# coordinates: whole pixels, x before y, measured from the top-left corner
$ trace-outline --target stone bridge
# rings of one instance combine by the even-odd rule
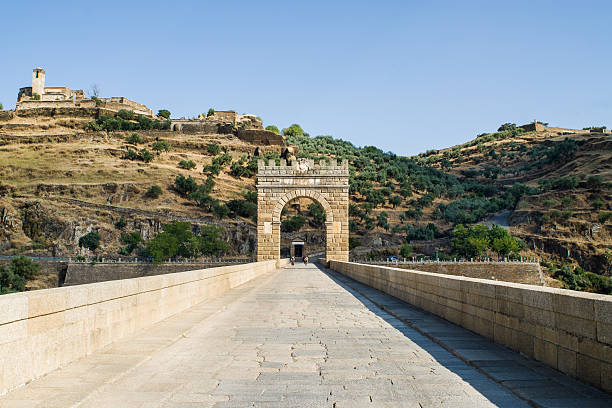
[[[330,260],[329,267],[270,261],[5,295],[0,297],[0,407],[458,407],[610,407],[612,384],[612,297],[554,289]]]

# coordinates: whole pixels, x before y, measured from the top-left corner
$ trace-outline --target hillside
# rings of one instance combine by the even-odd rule
[[[71,256],[88,253],[79,246],[79,239],[90,230],[99,231],[101,238],[97,255],[116,258],[123,245],[121,234],[133,230],[146,240],[156,235],[162,224],[175,220],[191,222],[196,230],[209,223],[223,226],[223,237],[232,247],[224,256],[251,256],[257,239],[248,191],[254,191],[255,154],[277,160],[289,152],[283,146],[257,146],[242,140],[231,133],[187,133],[156,130],[135,131],[92,131],[88,123],[96,119],[95,112],[83,112],[77,117],[42,112],[26,117],[0,112],[0,251],[5,254],[20,253],[60,256]],[[354,257],[396,255],[401,244],[411,241],[415,255],[453,256],[450,245],[454,225],[480,223],[494,216],[497,223],[508,224],[511,233],[523,239],[526,248],[513,256],[539,256],[557,263],[566,258],[595,273],[610,275],[612,260],[611,222],[609,218],[612,142],[611,133],[566,130],[539,126],[535,131],[525,131],[509,125],[498,133],[481,135],[469,143],[408,158],[386,153],[374,147],[356,148],[350,143],[328,137],[309,137],[296,125],[285,130],[287,144],[298,157],[349,159],[351,166],[351,239]],[[284,241],[300,236],[319,249],[325,236],[305,204],[287,213],[287,217],[303,215],[307,222],[297,231],[283,233]],[[200,190],[199,197],[174,185],[177,176],[191,177]],[[162,188],[158,199],[146,193],[154,184]],[[188,170],[177,165],[181,160],[186,168],[191,160],[196,167]],[[143,149],[150,153],[150,162],[142,160]],[[210,150],[210,145],[218,144],[223,151]],[[127,140],[136,132],[140,141]]]

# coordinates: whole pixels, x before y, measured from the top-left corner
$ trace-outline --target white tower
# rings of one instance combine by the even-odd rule
[[[38,67],[33,70],[32,81],[32,94],[37,94],[41,96],[41,98],[44,93],[45,83],[45,72],[42,68]]]

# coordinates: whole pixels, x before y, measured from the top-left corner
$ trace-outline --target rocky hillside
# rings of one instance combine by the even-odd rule
[[[189,221],[196,230],[207,223],[221,225],[232,250],[226,256],[252,256],[256,239],[253,217],[253,195],[256,158],[263,156],[275,160],[291,152],[298,157],[350,159],[351,171],[351,246],[356,257],[395,255],[403,243],[411,242],[415,255],[453,256],[450,244],[455,225],[494,222],[508,227],[511,233],[523,239],[526,247],[513,256],[539,256],[558,263],[565,259],[599,274],[610,274],[612,262],[611,187],[612,133],[551,128],[540,126],[531,131],[504,124],[497,133],[480,135],[473,141],[447,149],[427,152],[415,157],[400,157],[373,147],[357,148],[348,142],[327,137],[309,137],[297,124],[284,130],[287,146],[257,146],[228,133],[186,133],[157,130],[137,131],[95,131],[87,124],[96,119],[93,113],[74,118],[45,112],[19,118],[5,111],[0,114],[0,252],[7,254],[19,252],[67,257],[85,252],[78,244],[82,236],[92,230],[100,232],[101,246],[95,253],[108,257],[120,255],[122,232],[137,231],[145,240],[156,235],[162,224],[175,220]],[[284,243],[299,236],[317,249],[323,247],[324,235],[314,215],[305,204],[287,213],[286,217],[304,216],[306,221],[301,229],[283,232]],[[160,186],[160,195],[150,193],[153,186]]]

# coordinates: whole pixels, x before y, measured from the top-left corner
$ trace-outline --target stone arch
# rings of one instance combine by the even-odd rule
[[[293,191],[288,192],[278,198],[278,202],[275,204],[272,216],[274,222],[280,223],[282,209],[286,206],[286,204],[295,199],[303,197],[309,198],[318,203],[322,206],[326,215],[326,223],[333,222],[333,211],[331,206],[329,203],[318,191],[306,190],[300,193],[296,190]]]
[[[314,160],[298,159],[287,164],[285,160],[280,160],[285,164],[277,165],[273,164],[267,165],[261,159],[258,164],[257,184],[258,200],[257,229],[257,261],[280,259],[280,237],[281,213],[286,204],[294,199],[302,197],[309,198],[321,205],[326,215],[326,260],[348,260],[348,204],[349,180],[348,163],[345,159],[342,164],[324,165],[326,164],[315,165]]]

